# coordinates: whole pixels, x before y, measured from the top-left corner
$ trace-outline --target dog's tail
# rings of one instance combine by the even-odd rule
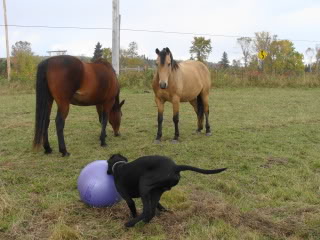
[[[226,170],[227,168],[216,169],[210,170],[202,169],[186,165],[177,165],[176,170],[177,172],[189,170],[190,171],[192,171],[204,174],[216,174]]]

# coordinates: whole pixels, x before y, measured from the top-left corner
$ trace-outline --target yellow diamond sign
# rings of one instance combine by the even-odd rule
[[[260,50],[258,54],[259,59],[264,60],[267,56],[268,55],[266,51],[262,50]]]

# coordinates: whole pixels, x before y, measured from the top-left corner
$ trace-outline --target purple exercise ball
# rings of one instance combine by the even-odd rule
[[[81,200],[91,206],[96,207],[100,207],[111,206],[120,201],[121,197],[117,191],[115,185],[113,176],[107,174],[108,164],[106,160],[96,160],[96,161],[89,163],[81,172],[78,178],[77,184],[80,195]]]

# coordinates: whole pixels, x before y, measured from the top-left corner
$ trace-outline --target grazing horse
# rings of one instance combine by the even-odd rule
[[[204,114],[206,119],[206,135],[210,137],[211,133],[209,122],[209,91],[211,86],[210,73],[207,67],[202,63],[198,61],[185,61],[178,63],[174,60],[169,48],[165,48],[161,51],[156,48],[156,53],[158,56],[156,62],[157,66],[157,70],[155,73],[152,86],[155,94],[155,99],[158,110],[158,129],[156,139],[156,143],[161,142],[162,132],[162,127],[164,107],[164,103],[167,101],[171,102],[173,106],[173,119],[175,130],[173,142],[177,142],[179,138],[179,130],[178,126],[179,118],[179,106],[180,102],[190,102],[196,112],[198,119],[198,125],[197,132],[200,133],[203,127]]]
[[[99,120],[102,126],[100,138],[101,146],[106,146],[106,128],[108,120],[112,126],[115,136],[119,136],[119,131],[122,115],[121,110],[124,100],[120,103],[119,98],[120,90],[116,75],[110,63],[100,60],[94,63],[86,63],[79,60],[78,58],[70,56],[55,56],[42,61],[39,65],[37,70],[36,91],[36,108],[35,129],[33,147],[38,148],[42,143],[47,155],[52,152],[48,139],[48,129],[50,121],[50,115],[53,101],[54,99],[58,107],[55,122],[59,146],[59,150],[63,156],[68,156],[69,154],[66,148],[64,137],[64,133],[65,120],[68,114],[70,104],[81,106],[88,106],[95,105],[99,116]]]

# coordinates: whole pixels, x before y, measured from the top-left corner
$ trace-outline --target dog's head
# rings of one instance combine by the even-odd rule
[[[108,167],[107,174],[111,175],[112,173],[113,175],[113,166],[118,162],[128,162],[128,159],[120,154],[115,154],[111,156],[108,161]]]

